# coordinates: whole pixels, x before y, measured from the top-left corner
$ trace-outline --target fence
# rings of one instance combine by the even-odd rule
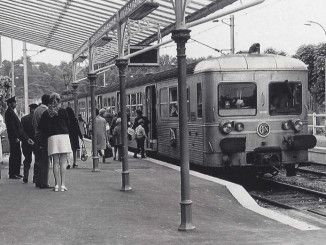
[[[311,113],[313,114],[308,114],[308,118],[310,118],[313,120],[308,120],[308,126],[311,131],[313,135],[325,135],[326,130],[326,114],[321,114]],[[313,124],[310,124],[311,123]]]

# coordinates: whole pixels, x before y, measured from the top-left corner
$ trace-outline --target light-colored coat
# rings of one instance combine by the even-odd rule
[[[95,120],[96,136],[97,137],[96,146],[97,150],[102,150],[106,148],[106,138],[107,140],[106,131],[106,121],[103,117],[99,116],[97,116]]]

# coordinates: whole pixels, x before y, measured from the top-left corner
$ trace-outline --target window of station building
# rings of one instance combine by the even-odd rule
[[[201,83],[197,83],[197,118],[202,118],[202,88]]]
[[[255,83],[237,83],[231,82],[233,83],[222,83],[218,85],[218,112],[220,116],[249,116],[256,115],[257,111],[257,89]]]
[[[290,82],[286,80],[282,82],[273,82],[269,84],[269,114],[273,116],[274,115],[297,115],[301,114],[302,110],[302,84],[299,82]]]
[[[178,92],[177,87],[172,87],[170,88],[169,89],[169,116],[172,117],[178,117],[179,113],[178,108]]]
[[[103,98],[103,106],[106,107],[108,106],[108,98]]]
[[[160,89],[160,116],[163,118],[167,118],[169,117],[169,113],[168,96],[168,90],[167,88],[164,88]]]

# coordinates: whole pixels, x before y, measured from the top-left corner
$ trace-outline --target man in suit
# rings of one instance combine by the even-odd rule
[[[38,125],[42,115],[48,108],[50,97],[50,95],[46,94],[44,94],[41,99],[42,100],[42,104],[37,107],[34,112],[32,122],[35,134],[35,138],[37,145],[37,147],[35,147],[35,162],[34,166],[36,165],[38,168],[38,173],[37,171],[36,176],[35,183],[36,187],[43,189],[48,188],[52,188],[48,185],[48,181],[49,161],[47,151],[47,139],[46,139],[41,135],[41,131],[38,129]]]
[[[34,151],[34,146],[29,145],[27,141],[22,141],[22,149],[24,157],[24,162],[23,160],[24,168],[23,182],[26,183],[28,182],[29,171],[32,160],[32,154]],[[38,106],[39,105],[33,103],[29,105],[30,110],[30,114],[26,115],[21,118],[21,122],[25,133],[26,133],[28,137],[35,141],[34,134],[35,136],[34,129],[32,123],[33,115],[35,110]],[[37,171],[37,165],[36,167],[34,163],[34,175],[33,180]]]
[[[9,164],[9,179],[19,179],[23,177],[20,175],[21,157],[20,141],[25,141],[32,146],[34,144],[33,140],[28,137],[24,131],[21,123],[18,117],[14,111],[16,107],[16,101],[14,96],[6,100],[8,107],[5,113],[5,120],[9,142],[10,149]]]

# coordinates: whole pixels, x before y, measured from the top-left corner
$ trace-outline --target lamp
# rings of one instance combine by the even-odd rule
[[[100,38],[102,39],[100,39],[93,45],[96,47],[102,47],[104,46],[113,40],[113,38],[107,35],[104,36]]]
[[[141,4],[136,8],[134,12],[130,14],[129,19],[134,20],[140,20],[152,12],[159,7],[159,4],[157,2],[153,1],[145,1],[145,2]]]
[[[75,61],[79,63],[83,62],[87,57],[87,55],[80,55]]]

